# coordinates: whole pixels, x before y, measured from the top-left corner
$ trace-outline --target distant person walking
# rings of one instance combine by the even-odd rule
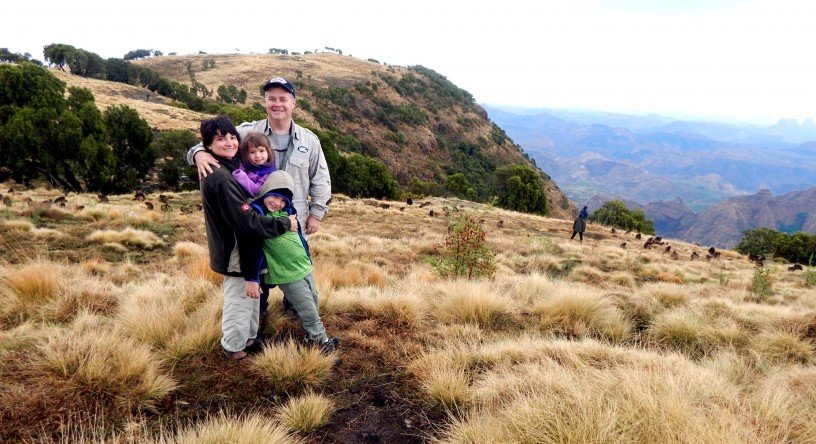
[[[580,211],[578,216],[575,220],[573,224],[573,232],[570,240],[574,239],[577,233],[579,236],[579,241],[581,244],[583,240],[583,236],[586,226],[586,218],[588,217],[587,206],[584,206],[582,210]]]

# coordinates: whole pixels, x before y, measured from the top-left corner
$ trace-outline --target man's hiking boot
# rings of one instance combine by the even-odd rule
[[[335,337],[331,337],[324,341],[320,345],[321,351],[324,355],[328,355],[335,352],[340,343],[339,339]]]

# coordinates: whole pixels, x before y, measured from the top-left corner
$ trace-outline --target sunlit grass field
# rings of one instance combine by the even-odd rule
[[[157,192],[148,196],[155,210],[125,194],[103,203],[93,194],[69,195],[63,207],[51,202],[62,194],[54,190],[25,190],[5,183],[0,192],[11,201],[0,212],[0,442],[277,442],[442,442],[446,443],[651,442],[816,442],[816,270],[789,272],[786,264],[768,260],[760,287],[755,266],[735,252],[725,251],[716,260],[690,259],[693,251],[705,256],[707,248],[668,239],[676,258],[658,248],[644,250],[634,234],[589,224],[583,244],[569,240],[571,221],[526,215],[454,199],[418,199],[412,204],[335,197],[320,232],[310,238],[321,302],[321,315],[329,333],[343,339],[337,355],[328,357],[302,346],[298,322],[279,308],[280,293],[274,289],[264,331],[270,338],[262,351],[243,361],[231,362],[220,354],[220,277],[209,270],[203,221],[197,192],[167,193],[169,208],[161,212]],[[466,213],[481,220],[497,263],[494,277],[440,278],[430,263],[447,235],[449,222]]]

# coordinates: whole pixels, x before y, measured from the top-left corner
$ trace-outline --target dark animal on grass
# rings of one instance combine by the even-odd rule
[[[617,230],[613,227],[612,229],[611,227],[611,231],[610,229],[611,234],[616,234]]]
[[[699,254],[696,252],[692,252],[690,258],[690,260],[694,260],[699,258]]]
[[[145,194],[141,191],[136,191],[134,194],[134,199],[132,200],[140,201],[144,201],[146,198]]]
[[[621,248],[625,249],[627,244],[628,243],[624,242],[620,244],[620,248]]]
[[[109,197],[103,194],[98,194],[97,197],[100,203],[108,203],[109,201]]]
[[[158,198],[159,201],[163,203],[168,204],[169,202],[169,197],[163,194],[160,194]]]
[[[637,233],[635,237],[636,240],[640,240],[642,239],[642,235],[641,233]]]
[[[419,208],[423,208],[428,206],[431,205],[431,202],[424,202],[419,205]]]
[[[790,268],[789,266],[788,271],[792,271],[803,270],[803,268],[801,264],[795,263]]]
[[[413,199],[409,197],[406,201],[407,205],[413,205]]]
[[[150,202],[146,202],[148,201],[144,202],[147,209],[150,210],[154,210],[154,205]]]
[[[503,220],[499,220],[497,224],[498,229],[499,228],[503,228],[504,226],[504,222]]]
[[[667,245],[664,250],[663,252],[664,254],[672,252],[670,251],[672,250],[670,245]]]
[[[66,196],[59,196],[53,200],[53,203],[58,204],[67,202],[66,201]]]

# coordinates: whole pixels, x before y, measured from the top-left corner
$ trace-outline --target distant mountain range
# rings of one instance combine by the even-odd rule
[[[632,201],[625,201],[630,208],[641,208],[649,218],[654,220],[656,232],[663,236],[680,239],[708,246],[712,245],[722,248],[731,248],[737,245],[746,229],[764,227],[787,233],[802,231],[816,234],[816,186],[807,190],[790,192],[780,196],[773,196],[769,190],[760,190],[757,194],[734,197],[714,205],[698,213],[693,212],[680,197],[667,201],[652,202],[642,205]],[[591,212],[597,209],[608,199],[596,196],[587,203]]]
[[[681,197],[693,210],[698,211],[728,198],[767,189],[777,194],[816,186],[816,127],[811,119],[800,125],[794,121],[781,120],[777,125],[768,127],[701,122],[677,121],[657,116],[644,117],[590,112],[544,110],[521,112],[486,106],[490,118],[505,130],[578,205],[595,195],[616,196],[642,203]]]
[[[649,218],[653,218],[660,234],[693,242],[728,247],[738,243],[744,229],[764,226],[789,232],[799,229],[816,232],[816,200],[811,199],[816,193],[816,125],[811,118],[801,123],[784,118],[772,126],[683,121],[655,115],[639,116],[588,111],[538,110],[503,108],[484,105],[491,120],[502,127],[559,186],[579,206],[587,204],[592,208],[611,198],[623,199],[630,207],[643,208]]]

